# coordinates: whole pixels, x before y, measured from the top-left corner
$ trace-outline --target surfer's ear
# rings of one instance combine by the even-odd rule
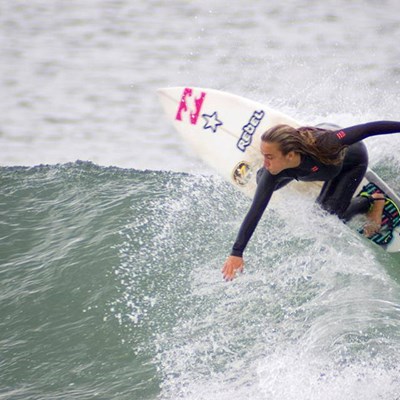
[[[296,152],[294,151],[289,151],[291,152],[287,153],[286,157],[290,160],[293,160],[295,158]]]

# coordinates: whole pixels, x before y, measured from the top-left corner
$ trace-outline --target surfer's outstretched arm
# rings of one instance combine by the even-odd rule
[[[353,126],[345,128],[336,132],[336,135],[343,145],[350,145],[365,139],[372,136],[383,135],[395,133],[400,133],[400,122],[394,121],[376,121],[367,123]]]
[[[225,280],[232,280],[235,276],[237,271],[243,271],[244,266],[243,253],[251,237],[269,202],[277,183],[276,182],[276,178],[263,168],[258,175],[258,185],[252,204],[241,225],[230,255],[225,262],[222,271]]]
[[[270,200],[276,185],[276,178],[272,175],[263,167],[258,176],[257,189],[250,208],[243,221],[240,228],[231,252],[232,256],[242,257],[244,250],[264,212]]]

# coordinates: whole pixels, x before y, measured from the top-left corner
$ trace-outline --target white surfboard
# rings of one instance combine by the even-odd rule
[[[250,197],[254,195],[256,184],[256,172],[263,165],[263,160],[260,150],[261,135],[272,126],[279,124],[286,124],[296,127],[307,125],[263,104],[235,95],[217,90],[192,87],[171,87],[158,90],[159,97],[167,117],[184,139],[202,160],[230,183]],[[400,207],[400,199],[373,171],[369,169],[357,193],[369,182],[373,182]],[[302,193],[306,193],[316,197],[321,187],[321,182],[309,183],[293,181],[288,186],[291,190],[295,189]],[[389,243],[381,246],[390,252],[400,252],[400,225],[393,231],[393,237]],[[271,204],[285,196],[285,187],[274,193],[271,199]]]

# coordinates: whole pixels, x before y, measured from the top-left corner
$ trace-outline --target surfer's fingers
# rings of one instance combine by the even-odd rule
[[[224,265],[223,269],[222,267],[223,278],[228,281],[233,279],[235,276],[235,271],[234,267],[227,262]]]
[[[229,266],[223,271],[223,275],[224,279],[228,281],[233,280],[236,274],[236,273],[235,269],[231,266]]]

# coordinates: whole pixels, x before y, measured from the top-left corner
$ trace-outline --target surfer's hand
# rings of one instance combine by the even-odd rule
[[[244,265],[244,261],[242,257],[234,256],[229,256],[225,262],[222,269],[223,276],[226,281],[230,281],[234,279],[236,274],[237,269],[241,272],[243,272]]]

